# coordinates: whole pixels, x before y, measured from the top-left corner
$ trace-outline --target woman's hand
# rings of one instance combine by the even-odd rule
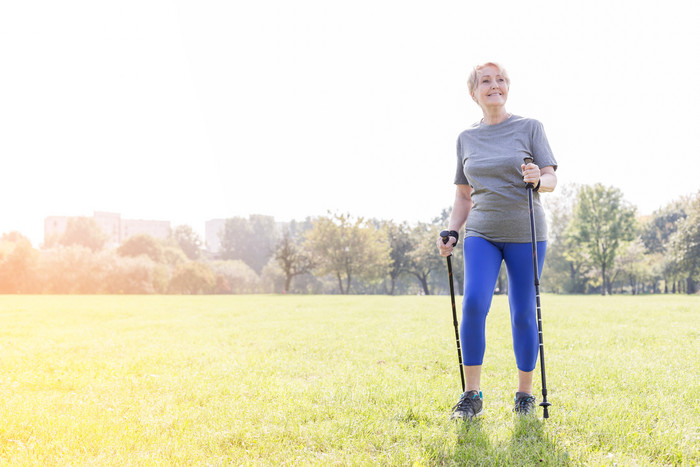
[[[436,243],[441,256],[446,257],[451,255],[454,247],[459,239],[449,235],[447,245],[443,241],[443,237],[439,237]]]
[[[536,186],[540,180],[541,172],[539,167],[533,163],[526,164],[522,164],[521,168],[523,175],[523,179],[525,183],[530,183],[534,186]]]
[[[537,187],[540,184],[536,191],[541,192],[553,192],[557,184],[557,179],[553,166],[547,166],[541,169],[533,163],[526,164],[528,165],[522,164],[521,167],[523,174],[523,179],[525,183],[532,183],[533,187]]]

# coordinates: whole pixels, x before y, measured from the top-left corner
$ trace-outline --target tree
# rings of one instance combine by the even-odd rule
[[[402,275],[409,272],[409,269],[412,263],[411,261],[410,252],[414,249],[415,245],[410,234],[410,229],[407,223],[398,224],[393,221],[384,221],[379,223],[379,227],[384,236],[388,239],[390,250],[390,255],[389,276],[390,286],[388,290],[388,294],[393,295],[395,291],[398,278]]]
[[[649,253],[660,253],[664,252],[672,235],[676,232],[678,223],[687,217],[687,210],[688,200],[684,201],[676,201],[653,213],[651,220],[645,223],[641,230],[640,237]]]
[[[240,217],[234,217],[226,220],[223,229],[220,233],[220,255],[223,260],[233,260],[237,259],[245,261],[247,264],[250,259],[246,260],[253,235],[253,231],[247,219]]]
[[[175,267],[181,264],[188,262],[189,260],[186,255],[181,248],[177,245],[168,245],[166,244],[163,248],[163,264],[171,267]]]
[[[0,239],[0,293],[22,293],[41,292],[36,287],[36,279],[35,275],[39,256],[39,252],[33,248],[29,239],[25,237],[17,232],[12,232],[4,235]]]
[[[593,186],[583,186],[579,191],[569,232],[572,239],[583,247],[590,258],[591,263],[600,270],[601,280],[601,294],[611,293],[611,282],[608,275],[613,265],[619,249],[622,242],[633,240],[635,231],[635,208],[626,203],[620,190],[613,187],[605,187],[599,183]]]
[[[410,262],[408,270],[418,281],[424,294],[431,295],[429,278],[432,271],[445,270],[445,283],[447,283],[447,275],[445,261],[440,255],[435,243],[441,229],[437,224],[418,223],[411,231],[411,236],[414,247],[408,255]],[[463,265],[452,263],[453,273]],[[459,281],[455,281],[456,290],[459,290]],[[457,253],[460,247],[456,247],[453,251]]]
[[[652,274],[651,266],[646,259],[644,255],[645,248],[641,239],[638,238],[633,241],[623,244],[617,257],[615,263],[616,274],[619,274],[624,283],[630,287],[630,292],[635,295],[641,292],[640,288],[643,284]]]
[[[110,267],[106,274],[105,282],[106,288],[106,292],[114,294],[147,294],[156,293],[157,289],[156,286],[155,273],[157,266],[154,261],[145,255],[134,257],[116,255],[112,253],[108,259],[111,263]]]
[[[175,228],[172,233],[172,238],[174,239],[185,254],[190,260],[198,260],[201,256],[202,242],[198,234],[188,225],[180,225]]]
[[[686,293],[692,294],[697,291],[696,281],[700,272],[700,192],[689,203],[688,214],[686,218],[679,222],[677,230],[671,237],[669,244],[669,250],[676,263],[677,271],[685,276],[686,282]]]
[[[78,245],[83,246],[89,249],[93,252],[103,249],[108,239],[108,237],[102,230],[93,218],[83,217],[73,217],[68,219],[65,232],[61,236],[58,241],[59,244],[66,246]]]
[[[221,258],[225,260],[241,259],[254,270],[259,275],[274,253],[276,240],[276,225],[273,217],[261,215],[250,215],[248,219],[237,217],[227,219],[221,237]]]
[[[291,289],[291,283],[293,278],[298,275],[310,273],[316,265],[312,255],[308,252],[301,243],[293,238],[290,229],[286,229],[275,251],[274,258],[279,265],[285,277],[284,291],[288,293]]]
[[[105,278],[108,267],[103,258],[93,252],[87,247],[80,245],[60,246],[44,252],[40,257],[38,271],[39,280],[43,283],[43,292],[47,293],[70,294],[84,294],[105,292]]]
[[[684,275],[674,257],[670,243],[680,224],[688,215],[692,198],[684,197],[667,205],[661,209],[654,212],[651,217],[644,224],[641,230],[640,237],[649,255],[653,255],[657,259],[653,263],[653,269],[656,277],[664,280],[665,286],[664,292],[668,293],[668,283],[675,284],[676,280],[681,279]]]
[[[314,223],[313,227],[306,235],[306,240],[318,263],[321,274],[331,274],[336,278],[341,294],[349,294],[353,278],[369,281],[379,280],[385,275],[390,262],[389,249],[386,239],[362,218],[352,219],[349,214],[320,217]]]
[[[153,261],[157,263],[162,263],[164,260],[164,249],[160,241],[148,234],[136,234],[129,237],[118,247],[117,252],[120,256],[127,257],[137,257],[141,255],[144,255],[148,257]]]
[[[546,266],[542,281],[543,290],[567,293],[585,293],[585,270],[586,257],[581,245],[574,241],[569,233],[569,227],[572,221],[575,197],[578,188],[574,185],[559,187],[557,193],[549,194],[543,198],[548,217],[548,242],[546,256]]]

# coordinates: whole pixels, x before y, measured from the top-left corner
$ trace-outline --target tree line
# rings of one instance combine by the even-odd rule
[[[700,276],[700,192],[674,201],[646,217],[637,217],[635,208],[625,201],[619,189],[598,184],[591,186],[566,186],[559,195],[546,199],[548,211],[551,215],[549,244],[546,268],[547,289],[552,292],[567,293],[598,293],[602,294],[623,293],[697,293]]]
[[[167,240],[140,234],[128,238],[117,248],[106,248],[107,237],[92,218],[70,218],[64,233],[46,241],[40,250],[33,248],[29,240],[18,232],[5,233],[0,239],[0,293],[213,294],[262,293],[357,294],[446,294],[448,288],[445,260],[438,255],[435,243],[451,212],[446,208],[429,222],[410,223],[357,217],[342,212],[278,224],[272,216],[256,215],[228,218],[220,235],[220,252],[208,253],[198,235],[187,225],[176,226]],[[700,272],[700,193],[678,199],[647,217],[639,217],[617,188],[595,185],[563,187],[558,194],[542,195],[549,219],[549,239],[546,263],[541,286],[543,291],[558,293],[696,293]],[[456,247],[452,261],[456,284],[462,284],[462,250]],[[502,270],[494,293],[507,293],[507,276]]]

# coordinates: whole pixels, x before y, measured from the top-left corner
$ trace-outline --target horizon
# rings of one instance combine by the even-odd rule
[[[367,220],[385,220],[400,223],[407,222],[410,226],[419,223],[432,223],[433,219],[439,216],[443,209],[451,208],[448,204],[435,212],[433,216],[428,219],[405,219],[399,220],[359,214],[351,212],[331,211],[306,216],[299,218],[287,218],[281,219],[274,215],[262,213],[251,213],[242,215],[218,216],[202,220],[199,225],[188,222],[177,222],[156,216],[150,217],[136,217],[125,216],[122,212],[100,210],[96,210],[89,214],[68,215],[64,214],[53,214],[45,216],[41,222],[41,232],[37,231],[33,237],[18,229],[11,229],[0,232],[0,235],[17,232],[29,239],[33,247],[40,249],[44,247],[45,237],[45,222],[51,218],[70,218],[83,217],[94,218],[99,214],[118,215],[122,221],[135,221],[166,222],[170,223],[170,230],[182,225],[188,225],[202,239],[203,249],[206,249],[206,223],[211,221],[224,220],[237,217],[248,219],[252,216],[259,215],[272,217],[277,225],[295,222],[302,222],[335,213],[346,213],[355,218],[363,218]],[[689,193],[669,202],[650,213],[643,213],[635,206],[630,203],[635,209],[637,219],[644,219],[653,216],[655,212],[668,206],[673,203],[681,200],[682,198],[695,195],[697,193]],[[544,196],[563,196],[563,193],[546,193]],[[545,211],[549,212],[548,203],[544,202]],[[623,199],[628,202],[623,194]]]

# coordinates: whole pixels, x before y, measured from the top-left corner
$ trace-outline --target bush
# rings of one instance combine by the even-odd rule
[[[262,270],[261,277],[261,291],[265,293],[284,293],[285,277],[283,270],[274,261],[270,261]]]
[[[153,261],[159,263],[164,261],[164,256],[163,247],[157,239],[147,234],[135,234],[126,239],[121,246],[118,247],[116,251],[120,256],[129,257],[147,256]]]
[[[244,262],[240,260],[229,260],[227,261],[217,261],[210,263],[211,269],[216,275],[216,293],[233,294],[255,293],[260,290],[260,279],[253,269]]]
[[[138,257],[127,257],[113,256],[111,259],[111,266],[108,271],[105,278],[105,288],[108,293],[119,294],[147,294],[156,293],[156,286],[154,278],[154,271],[156,264],[148,257],[143,255]]]
[[[177,294],[206,294],[214,292],[216,284],[216,278],[210,267],[206,264],[199,262],[186,262],[175,267],[170,283],[170,292]]]
[[[30,241],[26,238],[15,232],[9,234],[5,234],[0,242],[0,293],[30,293],[39,291],[37,285],[36,274],[39,252],[32,247]]]
[[[77,245],[61,246],[43,252],[39,258],[37,278],[39,282],[43,284],[42,291],[46,293],[65,294],[89,294],[106,292],[105,279],[108,267],[103,260],[104,255],[94,254],[88,247]]]

